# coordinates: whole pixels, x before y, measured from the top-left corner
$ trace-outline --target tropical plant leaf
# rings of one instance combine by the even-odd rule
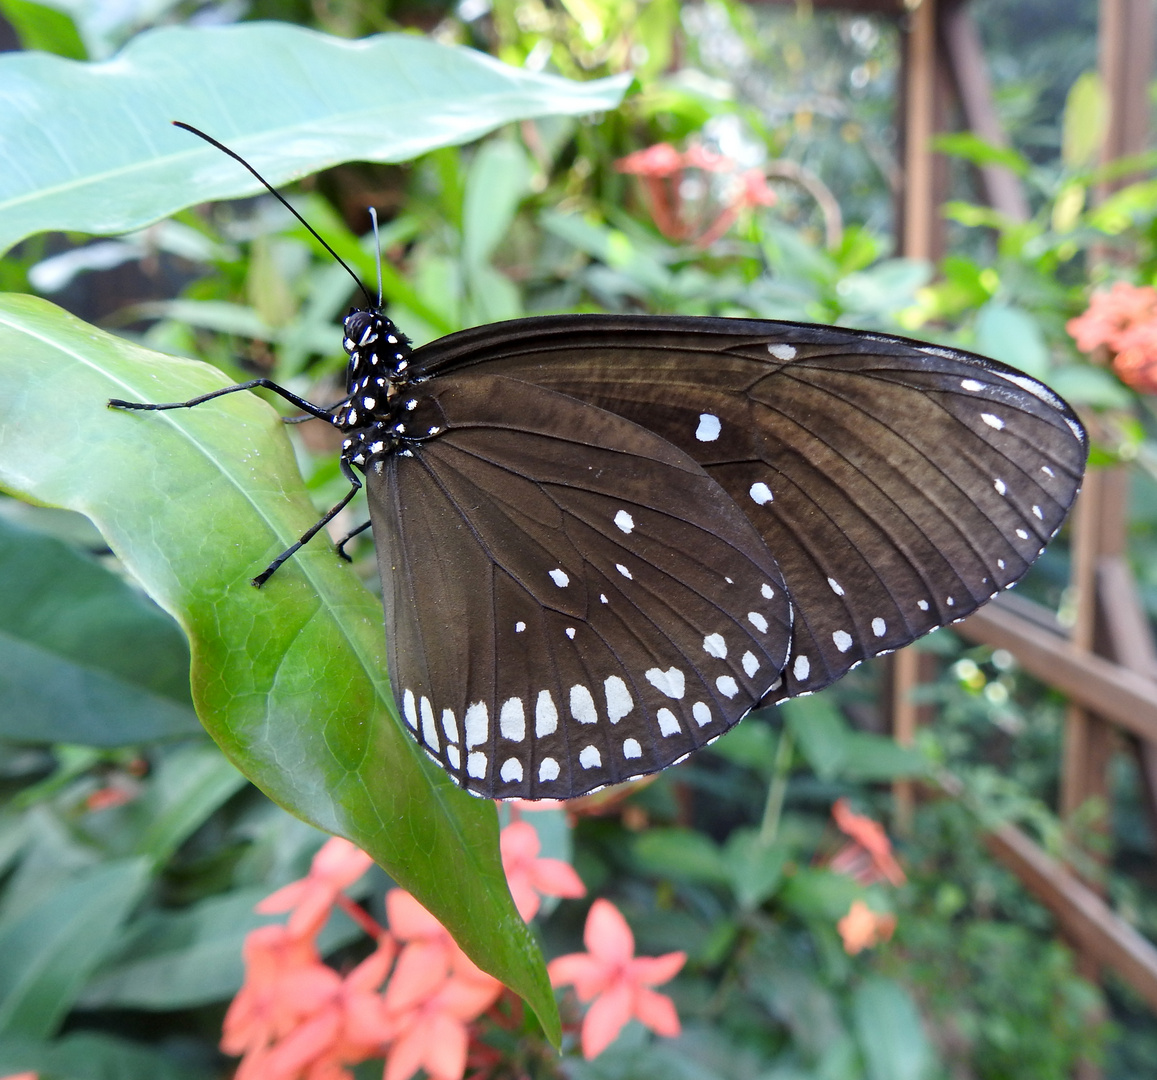
[[[205,364],[155,354],[105,334],[34,297],[0,297],[0,485],[30,500],[80,511],[93,520],[130,572],[183,627],[191,643],[193,696],[201,721],[235,764],[274,800],[307,821],[356,842],[442,921],[472,958],[528,1000],[553,1038],[559,1035],[554,1001],[539,950],[513,906],[500,863],[495,808],[454,788],[403,729],[390,695],[380,605],[324,541],[308,545],[260,591],[249,585],[253,575],[316,520],[277,413],[250,393],[232,395],[197,410],[135,414],[107,408],[107,400],[178,401],[226,385],[225,376]]]

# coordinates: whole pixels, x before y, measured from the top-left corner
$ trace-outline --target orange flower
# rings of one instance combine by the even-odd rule
[[[588,1010],[582,1026],[582,1048],[585,1059],[593,1059],[613,1042],[629,1019],[634,1017],[660,1035],[674,1036],[680,1033],[680,1023],[672,1001],[649,988],[669,981],[684,966],[685,952],[673,952],[657,958],[634,957],[634,937],[621,913],[608,900],[598,899],[592,905],[583,933],[588,952],[571,954],[557,958],[547,966],[553,986],[573,985],[581,1002],[596,999]]]
[[[34,1071],[27,1071],[13,1074],[9,1074],[1,1078],[0,1080],[38,1080],[38,1074]]]
[[[342,890],[357,881],[373,863],[372,858],[347,840],[334,836],[325,843],[315,856],[307,877],[283,887],[261,901],[255,908],[260,913],[277,913],[293,910],[287,925],[289,931],[296,935],[306,937],[315,935],[325,923]]]
[[[864,949],[873,947],[883,941],[890,940],[895,928],[896,920],[894,915],[875,913],[863,900],[854,900],[847,914],[837,922],[837,928],[843,940],[845,951],[850,955],[856,955]]]
[[[576,898],[585,895],[585,888],[572,867],[562,860],[538,857],[541,846],[537,831],[528,822],[514,822],[502,830],[500,841],[503,865],[509,887],[519,913],[526,922],[532,919],[538,911],[541,903],[539,894],[567,898]]]
[[[1120,281],[1113,284],[1109,290],[1095,293],[1091,297],[1088,309],[1080,316],[1069,321],[1065,326],[1081,351],[1090,352],[1103,344],[1116,353],[1129,346],[1125,338],[1137,325],[1157,322],[1157,289],[1147,286],[1139,287]]]
[[[832,813],[837,825],[853,841],[838,852],[831,861],[830,866],[835,871],[847,874],[863,884],[869,884],[884,878],[897,887],[907,882],[905,875],[892,853],[891,844],[881,825],[868,817],[853,812],[846,798],[840,798],[833,806]]]
[[[1136,325],[1121,335],[1120,347],[1112,363],[1113,369],[1123,382],[1142,393],[1157,393],[1157,318],[1153,321]]]

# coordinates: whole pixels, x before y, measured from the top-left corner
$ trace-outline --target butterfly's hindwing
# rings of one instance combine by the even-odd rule
[[[441,376],[419,388],[415,416],[437,416],[446,429],[405,455],[389,456],[367,478],[386,604],[395,695],[418,740],[463,786],[490,797],[567,797],[664,767],[722,734],[779,683],[789,646],[791,611],[774,557],[728,495],[684,452],[631,422],[552,391],[499,376],[468,372]]]

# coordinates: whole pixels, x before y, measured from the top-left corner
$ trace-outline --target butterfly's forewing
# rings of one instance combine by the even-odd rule
[[[789,649],[791,611],[776,560],[730,496],[687,454],[630,421],[539,386],[473,368],[414,385],[409,430],[437,432],[409,454],[393,454],[371,464],[367,480],[391,641],[391,673],[402,713],[425,748],[467,789],[488,797],[567,797],[662,768],[722,734],[778,683]]]
[[[466,369],[506,372],[617,414],[646,427],[699,462],[756,527],[783,573],[794,608],[793,638],[784,682],[767,693],[766,702],[821,688],[866,657],[895,649],[939,625],[961,618],[1022,575],[1060,525],[1078,490],[1087,451],[1083,430],[1067,406],[1041,384],[984,357],[900,339],[834,328],[762,321],[569,315],[466,330],[416,352],[418,370],[432,373]]]

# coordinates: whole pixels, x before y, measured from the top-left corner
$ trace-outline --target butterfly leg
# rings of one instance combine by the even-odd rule
[[[351,531],[336,544],[336,549],[339,556],[348,562],[353,560],[345,551],[345,545],[357,536],[368,529],[372,526],[372,521],[368,520]]]
[[[267,379],[259,378],[240,384],[213,391],[182,402],[160,403],[148,403],[130,402],[119,399],[110,399],[108,403],[110,408],[114,408],[149,411],[159,411],[183,408],[191,408],[213,399],[236,392],[258,388],[263,388],[276,393],[310,416],[336,424],[336,420],[330,411],[309,402],[283,387]]]
[[[307,543],[339,513],[354,497],[363,486],[360,480],[343,458],[340,463],[342,472],[350,482],[351,486],[347,494],[292,545],[284,551],[263,571],[250,581],[253,586],[259,588],[277,571],[281,565]]]

